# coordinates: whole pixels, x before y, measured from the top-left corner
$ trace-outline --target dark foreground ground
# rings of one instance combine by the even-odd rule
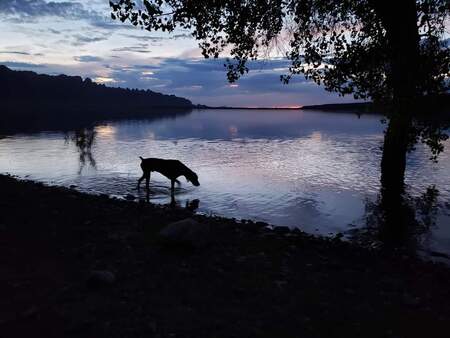
[[[447,268],[400,255],[371,252],[339,241],[314,238],[300,232],[270,231],[258,224],[192,215],[187,210],[173,209],[86,195],[68,189],[48,187],[29,182],[20,182],[10,177],[0,176],[0,337],[278,337],[450,337],[450,272]],[[191,238],[186,234],[182,243],[157,235],[160,229],[171,223],[192,216],[197,222]]]

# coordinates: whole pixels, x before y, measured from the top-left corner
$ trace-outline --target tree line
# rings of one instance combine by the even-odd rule
[[[98,84],[87,78],[83,80],[80,76],[69,76],[65,75],[51,76],[28,71],[14,71],[0,64],[0,130],[21,128],[26,129],[54,127],[63,126],[71,129],[97,120],[123,118],[142,117],[154,117],[188,110],[193,106],[190,100],[172,95],[167,95],[147,90],[129,89],[108,87],[103,84]]]

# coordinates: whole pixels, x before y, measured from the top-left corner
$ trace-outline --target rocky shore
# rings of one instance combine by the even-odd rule
[[[302,337],[448,337],[450,318],[450,270],[443,265],[430,263],[394,252],[370,251],[340,240],[315,237],[281,227],[270,230],[266,224],[197,215],[186,209],[131,202],[79,193],[72,189],[53,187],[0,175],[0,337]]]

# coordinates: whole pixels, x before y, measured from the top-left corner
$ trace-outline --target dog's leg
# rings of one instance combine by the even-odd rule
[[[176,179],[172,179],[171,182],[171,201],[170,205],[171,207],[175,207],[176,205],[175,197],[174,192],[174,187],[175,181],[177,181]]]
[[[146,173],[145,180],[146,178],[146,187],[148,193],[149,190],[149,186],[151,174],[151,172],[147,172],[149,173]]]
[[[137,188],[137,190],[140,190],[140,186],[142,181],[145,177],[145,173],[143,173],[142,177],[138,179]]]

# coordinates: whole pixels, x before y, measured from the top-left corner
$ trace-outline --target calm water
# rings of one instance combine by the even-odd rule
[[[384,127],[378,115],[364,115],[359,118],[354,114],[319,112],[315,111],[225,110],[204,111],[200,110],[179,118],[151,121],[137,120],[103,123],[95,126],[90,160],[89,153],[76,146],[73,137],[60,133],[45,133],[9,136],[0,140],[0,171],[59,185],[76,185],[79,190],[121,196],[130,194],[143,199],[144,190],[139,194],[134,188],[140,172],[138,156],[179,159],[198,173],[201,187],[193,187],[182,178],[176,193],[177,202],[183,205],[189,200],[200,199],[199,211],[232,217],[257,219],[274,224],[300,228],[311,233],[330,234],[349,231],[365,225],[366,207],[377,198],[380,174],[379,167]],[[450,254],[450,152],[443,152],[437,165],[428,160],[429,152],[424,146],[418,145],[417,150],[409,155],[407,177],[408,191],[414,197],[419,197],[433,183],[439,190],[438,205],[433,214],[431,228],[420,238],[426,247]],[[170,182],[158,174],[152,174],[151,202],[168,203]]]

